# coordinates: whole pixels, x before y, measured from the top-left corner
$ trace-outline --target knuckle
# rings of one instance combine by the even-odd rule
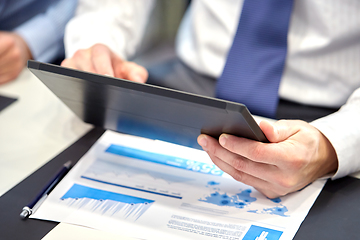
[[[105,46],[103,44],[97,43],[93,45],[92,48],[95,49],[101,49]]]
[[[236,170],[243,171],[247,168],[247,164],[248,166],[247,162],[239,157],[238,158],[234,158],[231,163],[231,164]]]
[[[16,60],[21,58],[22,53],[20,49],[18,48],[14,48],[12,54],[13,59],[17,59]]]
[[[100,55],[101,55],[103,49],[102,48],[99,44],[95,44],[92,48],[91,50],[91,54],[96,57]]]
[[[280,195],[274,192],[262,192],[267,198],[272,199],[276,198],[280,196],[283,196],[281,195]]]
[[[279,197],[287,195],[290,191],[283,189],[277,189],[273,191],[273,196],[275,196],[271,198]]]
[[[106,53],[107,47],[105,45],[98,43],[94,44],[91,48],[90,46],[90,50],[92,54],[92,55],[97,56],[102,55],[105,51]]]
[[[82,54],[82,50],[78,50],[74,53],[73,58],[81,58]]]
[[[117,77],[122,78],[124,78],[126,71],[126,70],[122,64],[120,65],[115,66],[115,70],[114,70]]]
[[[307,166],[309,161],[308,160],[305,156],[299,155],[294,157],[287,163],[289,164],[289,168],[296,171],[300,170],[306,167]]]
[[[215,157],[210,153],[208,153],[209,156],[211,160],[214,164],[220,168],[220,164],[222,161]]]
[[[81,59],[85,58],[86,54],[86,50],[85,49],[82,49],[78,50],[74,53],[73,58],[76,59]]]
[[[284,195],[286,194],[292,189],[296,186],[297,182],[296,178],[295,178],[291,176],[289,177],[285,177],[277,179],[276,184],[279,188],[276,189],[278,190],[277,193],[280,194]]]
[[[12,48],[15,47],[16,43],[15,39],[10,37],[6,38],[4,38],[4,45],[8,47],[8,48]]]
[[[265,195],[269,198],[274,198],[287,195],[290,191],[287,189],[282,187],[275,184],[265,190],[261,192],[266,193]]]
[[[220,148],[215,147],[211,144],[208,146],[209,152],[215,156],[219,157],[220,154],[219,149]]]
[[[235,180],[239,182],[243,182],[244,180],[244,174],[241,172],[235,171],[237,172],[235,172],[231,175],[233,178]]]
[[[267,198],[272,199],[282,196],[283,196],[283,192],[281,192],[275,189],[270,188],[270,189],[268,188],[264,189],[260,189],[256,188],[256,189],[267,197]]]

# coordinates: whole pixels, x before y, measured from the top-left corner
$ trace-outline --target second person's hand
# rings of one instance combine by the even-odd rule
[[[64,60],[61,64],[61,66],[80,70],[99,74],[106,75],[113,77],[120,78],[142,83],[146,82],[148,77],[148,73],[145,68],[133,62],[123,60],[108,47],[102,44],[96,44],[91,47],[87,49],[81,49],[75,52],[75,54],[70,58]]]
[[[32,58],[31,52],[27,44],[23,38],[19,35],[15,33],[9,32],[0,31],[0,84],[8,82],[16,78],[21,72],[26,65],[26,61]]]

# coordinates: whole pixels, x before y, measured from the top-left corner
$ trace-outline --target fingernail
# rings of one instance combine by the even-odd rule
[[[201,135],[198,140],[199,145],[202,146],[203,149],[206,150],[206,148],[208,141],[207,142],[206,136],[202,135]]]
[[[227,134],[222,134],[219,139],[219,141],[220,145],[225,146],[228,136]]]

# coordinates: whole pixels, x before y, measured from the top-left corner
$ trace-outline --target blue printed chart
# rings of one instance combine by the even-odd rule
[[[209,176],[220,176],[224,173],[213,164],[207,164],[202,162],[165,155],[119,145],[112,144],[105,150],[103,158],[97,158],[91,166],[82,174],[81,178],[88,180],[118,187],[157,195],[177,199],[182,199],[184,188],[188,189],[189,185],[196,185],[197,181],[191,177],[200,173]]]
[[[227,183],[214,180],[208,181],[206,186],[200,184],[205,177],[208,179],[221,176],[223,172],[213,165],[203,163],[192,160],[191,161],[167,155],[160,154],[113,144],[106,148],[104,158],[97,158],[94,162],[81,176],[81,178],[87,180],[129,190],[180,200],[184,198],[184,188],[187,192],[198,184],[196,192],[209,192],[199,198],[197,201],[220,207],[231,207],[235,211],[246,212],[254,214],[269,215],[275,215],[283,217],[290,217],[287,206],[283,205],[280,198],[272,199],[267,199],[269,203],[266,207],[259,208],[258,199],[252,195],[253,188],[238,190],[240,192],[222,190],[222,185]],[[109,154],[116,159],[113,161],[108,158]],[[195,178],[191,178],[195,173],[197,173]],[[189,171],[188,175],[185,171]]]
[[[182,199],[182,192],[177,186],[182,183],[186,183],[192,181],[192,179],[185,177],[172,175],[167,173],[161,172],[154,169],[146,168],[118,163],[114,163],[107,161],[98,159],[82,175],[81,178],[84,179],[109,185],[141,192],[178,199]]]
[[[212,164],[207,164],[202,162],[180,158],[162,154],[150,152],[138,149],[132,148],[127,147],[119,145],[111,144],[109,148],[107,148],[106,152],[118,155],[132,158],[145,161],[169,166],[190,171],[213,175],[217,176],[221,176],[223,173],[216,165]]]
[[[254,225],[252,225],[242,240],[279,240],[283,232],[271,229],[258,226]]]
[[[221,192],[220,183],[215,181],[209,181],[207,187],[211,189],[211,193],[200,198],[199,201],[204,202],[223,207],[232,207],[238,209],[243,209],[248,208],[247,212],[251,213],[260,214],[268,214],[275,215],[283,217],[289,217],[288,212],[288,208],[281,203],[282,201],[280,198],[268,199],[268,201],[273,203],[274,206],[270,207],[265,207],[258,209],[251,208],[252,203],[256,202],[257,198],[251,196],[252,191],[250,188],[246,189],[234,194],[229,194],[225,192]]]
[[[113,216],[113,217],[135,221],[151,206],[154,201],[152,200],[106,191],[98,189],[92,188],[77,184],[74,184],[61,198],[61,199],[65,205],[79,209],[79,208],[103,215]]]

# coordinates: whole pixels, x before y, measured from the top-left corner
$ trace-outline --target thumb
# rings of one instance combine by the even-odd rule
[[[296,133],[296,129],[293,127],[289,126],[289,124],[287,124],[287,121],[281,120],[273,124],[267,121],[261,121],[259,125],[261,129],[267,138],[271,143],[277,143],[285,140],[292,136],[292,135]]]

